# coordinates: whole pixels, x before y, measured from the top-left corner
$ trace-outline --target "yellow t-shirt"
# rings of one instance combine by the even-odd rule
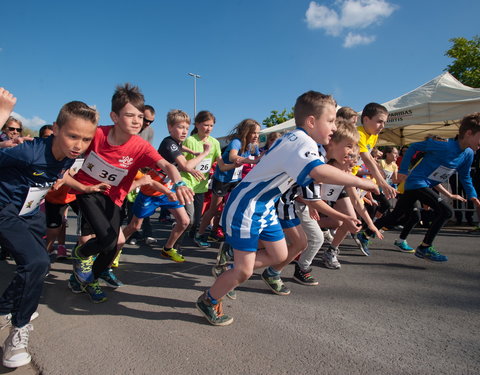
[[[378,135],[371,135],[366,132],[363,126],[358,126],[357,130],[360,136],[359,142],[358,143],[359,149],[359,153],[366,152],[370,153],[371,151],[375,146],[378,140]]]

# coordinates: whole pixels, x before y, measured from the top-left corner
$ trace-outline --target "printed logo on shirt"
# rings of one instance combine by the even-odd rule
[[[132,164],[134,159],[128,156],[125,156],[120,159],[119,158],[120,166],[121,166],[125,168],[129,168]]]
[[[171,144],[170,148],[172,152],[173,151],[177,151],[178,150],[178,146],[175,144]]]
[[[46,172],[35,172],[37,171],[33,172],[33,176],[40,176],[44,174]]]
[[[314,157],[318,156],[318,154],[313,152],[308,151],[305,153],[305,157],[314,156]]]

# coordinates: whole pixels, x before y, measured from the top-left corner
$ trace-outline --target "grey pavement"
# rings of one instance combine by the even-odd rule
[[[105,287],[109,300],[101,304],[92,304],[85,294],[75,295],[66,286],[71,266],[69,261],[54,263],[45,283],[45,288],[30,340],[33,365],[13,370],[0,367],[0,374],[9,373],[18,375],[49,374],[266,374],[480,374],[480,243],[480,234],[469,234],[464,230],[445,228],[437,239],[435,246],[450,259],[446,264],[431,263],[395,250],[393,242],[399,232],[386,232],[384,241],[375,241],[372,246],[372,257],[363,257],[349,237],[341,248],[341,270],[329,270],[322,267],[318,258],[314,261],[313,274],[321,284],[315,287],[302,286],[293,280],[293,264],[287,267],[282,276],[293,292],[288,296],[277,296],[268,291],[258,272],[238,290],[238,300],[224,299],[225,311],[236,319],[230,327],[216,327],[210,326],[195,308],[194,303],[203,290],[212,283],[211,269],[217,249],[202,250],[186,245],[184,252],[187,262],[178,264],[160,257],[158,247],[126,246],[116,275],[128,285],[114,291]],[[14,272],[14,264],[0,261],[0,288],[4,288]],[[409,243],[414,246],[421,241],[423,230],[419,229],[410,236]],[[155,235],[164,239],[169,227],[158,225],[155,218]],[[0,332],[2,342],[7,333]],[[70,246],[75,237],[69,236]]]

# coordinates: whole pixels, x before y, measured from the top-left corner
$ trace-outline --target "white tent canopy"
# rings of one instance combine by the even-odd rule
[[[389,115],[385,130],[381,133],[379,144],[388,144],[401,145],[423,140],[429,134],[437,135],[443,137],[452,137],[456,135],[459,125],[459,121],[467,114],[480,111],[480,89],[468,87],[462,84],[449,73],[445,72],[416,89],[397,98],[382,104],[389,110]]]

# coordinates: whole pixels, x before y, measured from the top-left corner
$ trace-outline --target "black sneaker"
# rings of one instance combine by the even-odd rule
[[[222,302],[219,300],[217,304],[213,304],[208,297],[205,291],[198,299],[196,303],[197,308],[205,317],[209,323],[215,326],[225,326],[231,324],[233,321],[233,317],[223,314]]]
[[[294,279],[300,283],[300,284],[310,286],[315,286],[319,284],[318,282],[310,273],[312,269],[311,268],[306,271],[302,271],[298,264],[295,264],[295,266]]]
[[[267,272],[267,268],[262,274],[261,277],[265,283],[269,286],[272,292],[278,295],[289,295],[291,292],[285,285],[282,280],[280,276],[268,276]]]

